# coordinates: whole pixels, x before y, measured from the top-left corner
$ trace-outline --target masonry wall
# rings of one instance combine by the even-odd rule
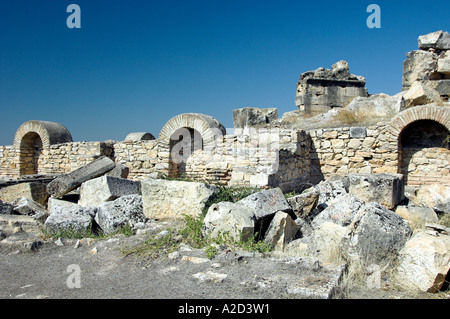
[[[397,139],[387,132],[384,124],[366,127],[333,128],[313,130],[308,132],[311,137],[312,143],[310,155],[311,165],[310,177],[311,183],[315,184],[335,174],[344,175],[351,173],[398,173],[398,168],[399,156]]]

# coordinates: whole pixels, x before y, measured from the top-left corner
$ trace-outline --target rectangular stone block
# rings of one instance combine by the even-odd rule
[[[55,179],[47,185],[47,190],[50,195],[54,197],[59,198],[71,191],[79,187],[83,183],[89,180],[100,176],[112,170],[116,165],[112,160],[104,156],[82,167],[75,170],[70,173],[61,175]]]
[[[79,205],[84,207],[91,206],[97,206],[103,203],[114,200],[125,195],[129,195],[140,194],[141,188],[140,182],[130,180],[111,176],[106,176],[106,175],[84,182],[80,188],[80,199],[78,203]]]
[[[385,173],[383,174],[349,174],[349,194],[351,194],[366,202],[376,202],[392,210],[404,199],[404,177],[400,174],[389,174]]]

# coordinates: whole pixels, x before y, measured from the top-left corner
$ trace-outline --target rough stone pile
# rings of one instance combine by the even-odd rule
[[[407,91],[404,96],[408,106],[412,106],[437,102],[447,101],[450,94],[450,36],[449,32],[437,31],[418,38],[418,43],[419,49],[408,53],[403,65],[403,91]]]

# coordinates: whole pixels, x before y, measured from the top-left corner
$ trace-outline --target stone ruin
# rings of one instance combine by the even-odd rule
[[[211,208],[206,220],[208,233],[228,229],[230,219],[220,222],[222,216],[233,216],[243,228],[238,234],[251,234],[264,224],[265,240],[286,250],[297,250],[329,240],[319,236],[319,231],[345,234],[346,251],[355,253],[355,238],[365,236],[356,224],[378,223],[376,215],[385,214],[399,232],[387,246],[398,252],[411,234],[409,227],[389,212],[401,208],[395,216],[413,214],[414,208],[404,206],[406,197],[415,207],[431,209],[432,221],[437,222],[434,212],[450,214],[450,104],[448,100],[450,89],[450,34],[440,31],[419,38],[419,50],[408,53],[403,66],[403,90],[396,95],[368,94],[364,77],[350,74],[348,63],[340,60],[329,69],[321,68],[300,75],[295,100],[298,110],[285,113],[280,119],[276,108],[242,108],[233,111],[234,132],[228,132],[218,120],[206,114],[188,113],[175,116],[166,123],[157,138],[148,132],[131,133],[122,141],[74,142],[69,131],[61,124],[42,121],[30,121],[19,126],[12,146],[0,146],[0,204],[3,215],[21,211],[48,225],[59,227],[68,220],[67,216],[77,216],[77,226],[86,228],[94,219],[102,229],[110,232],[129,222],[138,230],[147,220],[180,218],[179,207],[191,215],[197,215],[217,189],[215,185],[253,187],[281,192],[275,196],[256,195],[254,203],[219,204]],[[264,205],[283,207],[258,217],[265,210],[252,207],[261,199]],[[312,211],[322,216],[309,226],[303,221]],[[300,228],[305,235],[308,229],[316,229],[301,241],[295,240]],[[300,194],[285,202],[279,198],[289,192]],[[202,183],[167,180],[160,178],[191,179]],[[271,222],[290,228],[279,233]],[[126,207],[128,216],[121,215],[119,207]],[[441,235],[449,230],[432,228]],[[346,216],[349,206],[356,215]],[[374,252],[374,256],[382,256],[382,250]],[[380,234],[387,231],[380,225]],[[411,269],[405,266],[405,275]]]

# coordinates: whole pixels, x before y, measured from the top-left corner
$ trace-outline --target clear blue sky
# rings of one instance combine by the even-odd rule
[[[15,132],[22,123],[29,120],[47,120],[61,123],[70,130],[75,141],[123,140],[128,133],[146,131],[158,136],[163,125],[172,117],[180,113],[197,112],[214,116],[227,127],[232,127],[232,110],[243,107],[278,107],[279,114],[296,109],[294,102],[297,81],[300,73],[323,66],[327,68],[340,59],[348,60],[351,73],[366,76],[369,93],[386,93],[392,95],[401,90],[402,66],[406,52],[417,49],[417,36],[438,30],[450,31],[450,1],[382,0],[301,1],[279,0],[275,1],[263,0],[176,0],[153,1],[149,0],[41,0],[37,1],[5,0],[0,2],[0,145],[12,145]],[[370,29],[366,26],[367,6],[373,2],[381,7],[381,29]],[[66,27],[67,7],[72,2],[81,7],[81,29],[70,29]]]

